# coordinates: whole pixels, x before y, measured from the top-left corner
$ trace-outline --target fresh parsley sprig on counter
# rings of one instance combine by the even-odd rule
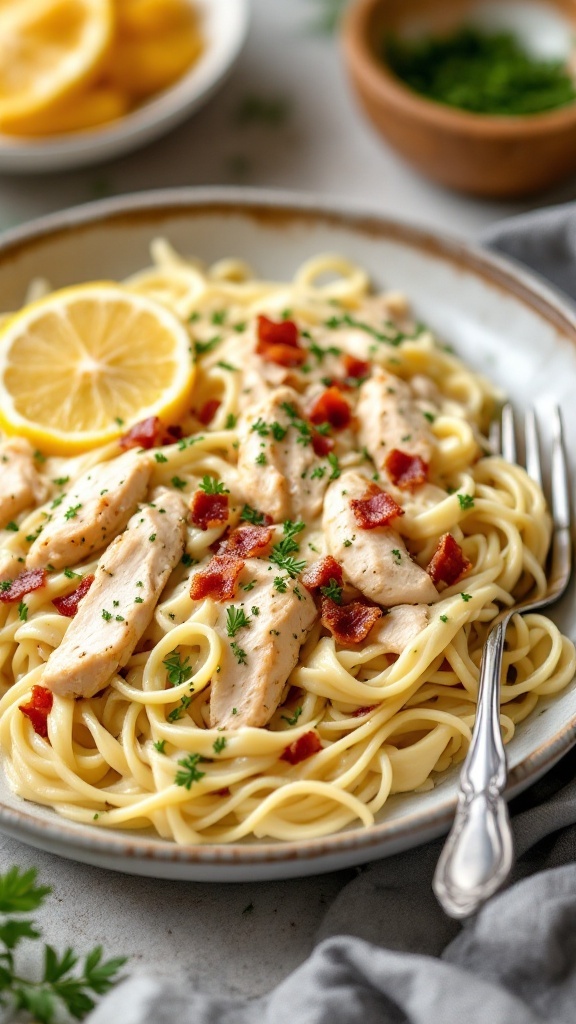
[[[41,938],[41,933],[30,919],[23,916],[39,908],[51,891],[50,887],[36,885],[37,872],[34,868],[24,871],[15,866],[0,876],[0,1005],[11,1012],[26,1011],[40,1024],[54,1024],[64,1009],[77,1020],[82,1020],[95,1006],[93,995],[105,994],[118,980],[118,973],[126,961],[123,956],[104,961],[102,946],[97,946],[87,954],[79,969],[79,957],[70,946],[60,955],[50,944],[43,944],[44,965],[40,980],[31,980],[18,973],[16,952],[21,942],[26,939],[36,941]]]

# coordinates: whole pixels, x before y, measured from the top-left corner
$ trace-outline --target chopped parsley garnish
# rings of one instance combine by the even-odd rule
[[[269,436],[269,429],[266,423],[259,416],[255,423],[252,424],[251,428],[251,432],[256,432],[260,436]]]
[[[66,496],[64,492],[62,494],[55,498],[51,504],[50,508],[53,509],[59,506],[63,501],[65,496]]]
[[[174,651],[161,662],[167,670],[167,681],[172,686],[177,686],[188,681],[194,672],[189,664],[189,656],[183,662],[181,656],[178,652]]]
[[[186,552],[182,555],[181,562],[185,567],[190,567],[195,561],[191,555]]]
[[[19,531],[19,527],[17,523],[12,520],[7,523],[5,529],[10,531],[17,532]]]
[[[466,494],[459,494],[457,495],[461,510],[466,510],[470,509],[474,507],[474,497],[470,495]]]
[[[206,773],[199,770],[197,765],[201,758],[200,754],[195,753],[177,761],[180,768],[175,777],[175,784],[184,787],[189,790],[194,782],[200,781],[204,777]]]
[[[226,629],[228,636],[235,637],[240,628],[248,627],[250,623],[250,619],[246,615],[243,608],[237,608],[233,605],[227,609]]]
[[[238,368],[226,362],[222,361],[219,361],[215,364],[220,368],[228,371],[237,372]]]
[[[448,621],[448,616],[444,614],[442,615],[440,615],[440,619],[443,623],[447,623]]]
[[[214,349],[221,340],[221,335],[217,335],[205,342],[195,341],[194,345],[196,355],[202,355],[208,353]]]
[[[158,463],[167,463],[168,461],[167,457],[162,453],[157,451],[154,455],[155,461]]]
[[[21,600],[17,608],[19,619],[26,623],[28,615],[28,606]]]
[[[226,316],[226,309],[221,309],[223,310],[214,311],[211,318],[213,325],[221,325],[225,322]]]
[[[176,475],[171,478],[171,484],[176,488],[180,490],[184,489],[188,482]]]
[[[150,542],[154,542],[156,539],[156,533],[152,533],[148,538]]]
[[[320,587],[320,592],[325,596],[331,599],[337,604],[341,604],[343,587],[339,584],[335,578],[330,578],[328,585]]]
[[[333,452],[329,452],[327,458],[329,463],[332,469],[332,472],[329,478],[330,481],[340,478],[341,471],[338,458]]]
[[[164,754],[165,750],[166,739],[162,739],[154,742],[153,745],[159,753]]]
[[[81,502],[78,505],[72,506],[66,511],[64,515],[65,519],[69,520],[76,517],[78,511],[82,506]]]
[[[468,602],[472,599],[472,595],[465,593],[461,593],[461,597],[464,602]]]
[[[243,649],[239,647],[237,642],[233,641],[230,645],[238,664],[242,665],[247,663],[247,654]]]
[[[424,418],[430,423],[433,423],[435,419],[435,416],[431,413],[427,411],[424,411],[423,414]]]
[[[402,559],[402,555],[399,549],[393,549],[392,548],[391,553],[396,564],[398,565],[400,564]]]
[[[286,520],[283,525],[284,535],[283,539],[277,544],[273,546],[270,557],[270,561],[277,565],[281,569],[285,571],[293,578],[306,567],[306,560],[296,561],[292,554],[299,551],[299,543],[293,538],[305,528],[305,523],[301,521],[293,522],[290,520]]]
[[[242,589],[246,592],[250,591],[255,588],[256,583],[256,579],[252,580],[247,583],[241,585]]]
[[[225,423],[225,429],[232,429],[236,427],[237,421],[237,416],[230,412],[227,416]]]
[[[245,503],[241,512],[240,519],[248,522],[254,525],[260,525],[264,523],[265,518],[265,514],[258,511]]]
[[[263,451],[257,457],[254,462],[258,465],[266,465],[267,463],[266,457]]]
[[[297,724],[298,720],[302,713],[303,709],[300,705],[294,711],[293,715],[290,717],[283,715],[280,717],[289,724],[287,725],[294,726]]]
[[[260,612],[260,610],[259,606],[252,606],[251,608],[251,612],[255,617],[259,616]]]
[[[63,486],[67,483],[68,483],[70,478],[69,476],[65,476],[65,477],[56,478],[52,480],[53,483],[58,486]]]
[[[223,494],[229,493],[229,491],[222,482],[218,481],[213,477],[209,475],[203,475],[202,482],[198,485],[199,489],[210,495]]]
[[[287,590],[287,588],[289,577],[278,576],[274,578],[274,588],[280,593],[285,593]]]
[[[64,568],[64,575],[69,579],[74,579],[76,578],[81,579],[83,575],[75,572],[69,568]]]
[[[115,620],[120,622],[125,621],[125,618],[121,615],[118,614],[115,616]]]
[[[213,750],[215,754],[220,754],[225,748],[227,744],[226,738],[222,736],[217,738],[213,744]]]
[[[318,478],[319,479],[323,478],[326,472],[327,472],[326,467],[321,466],[317,466],[312,471],[310,479],[314,479]]]
[[[5,592],[9,590],[11,588],[13,580],[9,579],[0,582],[0,592]]]
[[[137,596],[134,600],[134,603],[143,603],[143,599],[142,598]]]
[[[112,618],[112,613],[106,610],[107,609],[102,609],[102,618],[107,621],[110,621]]]

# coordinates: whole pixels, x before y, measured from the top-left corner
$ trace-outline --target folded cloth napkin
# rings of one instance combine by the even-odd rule
[[[133,976],[109,994],[87,1020],[91,1024],[240,1024],[470,1024],[574,1024],[576,1018],[576,777],[576,750],[567,755],[552,772],[511,804],[518,857],[511,885],[463,927],[444,916],[430,888],[442,840],[371,864],[343,889],[329,909],[320,930],[316,947],[310,958],[267,995],[251,1001],[209,995],[148,976]],[[576,207],[566,206],[516,218],[490,230],[481,241],[529,265],[576,299]]]

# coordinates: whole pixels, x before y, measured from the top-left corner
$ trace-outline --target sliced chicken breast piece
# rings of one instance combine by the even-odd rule
[[[119,457],[93,467],[76,480],[44,526],[42,531],[30,548],[26,561],[28,568],[37,568],[51,565],[56,569],[64,568],[85,560],[109,544],[125,526],[140,500],[144,497],[151,476],[151,463],[147,458],[130,451]]]
[[[429,464],[433,451],[434,439],[424,414],[418,405],[410,387],[406,382],[379,367],[371,377],[361,385],[356,409],[359,443],[366,448],[379,471],[384,470],[387,457],[393,449],[399,449],[408,454],[420,456],[425,463]]]
[[[428,607],[424,605],[398,605],[390,608],[389,612],[379,619],[372,628],[367,639],[367,643],[373,643],[382,644],[389,653],[401,654],[416,638],[428,624]]]
[[[46,496],[46,489],[35,467],[32,447],[25,439],[17,438],[0,443],[0,527],[5,527],[17,514],[25,509],[34,507],[42,503]]]
[[[172,570],[181,558],[185,542],[185,506],[179,495],[165,488],[159,488],[152,494],[153,504],[146,504],[132,516],[125,531],[115,539],[99,561],[92,586],[80,603],[76,616],[72,619],[61,644],[49,657],[41,683],[58,695],[77,697],[91,697],[104,687],[118,668],[126,664],[151,619],[162,591]]]
[[[322,523],[328,552],[342,565],[346,577],[368,598],[385,607],[404,604],[427,604],[435,601],[439,596],[427,572],[413,561],[401,537],[391,525],[367,529],[360,527],[350,504],[352,499],[362,499],[369,484],[368,479],[353,471],[348,471],[330,485],[326,493]]]
[[[287,588],[283,594],[273,586],[278,570],[264,559],[248,558],[245,564],[239,583],[255,582],[252,590],[245,591],[239,586],[237,600],[221,604],[215,627],[222,639],[223,651],[219,671],[213,676],[210,703],[210,718],[212,727],[235,729],[244,726],[260,727],[267,724],[279,703],[284,685],[297,662],[300,648],[318,616],[315,604],[309,593],[297,581],[286,578]],[[243,619],[242,612],[248,621],[247,625],[236,627]]]
[[[240,489],[245,501],[270,516],[276,523],[288,519],[302,519],[307,522],[320,515],[328,474],[313,476],[313,471],[322,461],[315,453],[312,445],[303,430],[303,413],[297,392],[288,387],[280,387],[273,391],[259,403],[251,407],[250,414],[244,417],[239,437],[238,469],[240,476]]]

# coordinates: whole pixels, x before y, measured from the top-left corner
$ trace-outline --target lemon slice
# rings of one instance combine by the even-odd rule
[[[72,94],[96,73],[110,45],[114,22],[112,0],[5,0],[0,5],[0,128],[8,131],[22,119],[38,114],[56,102]]]
[[[153,300],[108,282],[73,286],[54,292],[11,316],[0,330],[0,425],[7,433],[25,436],[46,453],[68,455],[102,445],[123,433],[129,426],[150,416],[158,416],[166,423],[175,422],[185,410],[194,378],[193,359],[188,331],[170,310]]]

